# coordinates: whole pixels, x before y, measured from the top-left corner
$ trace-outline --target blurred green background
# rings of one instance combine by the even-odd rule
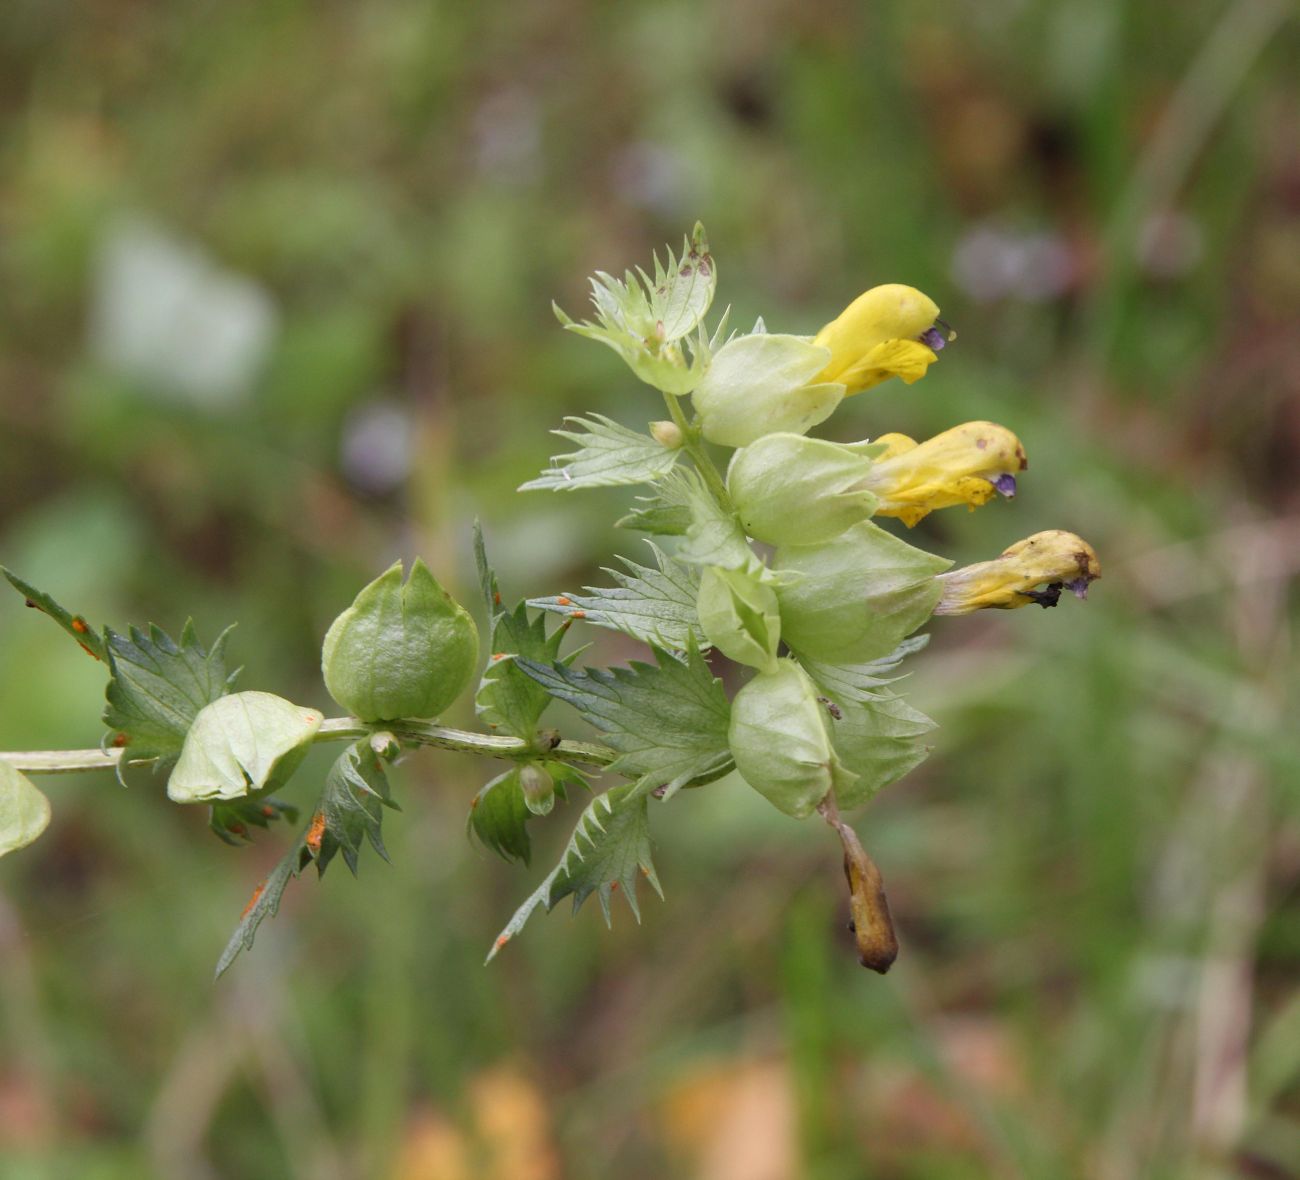
[[[978,560],[1045,526],[1077,530],[1097,547],[1105,574],[1085,606],[943,621],[909,682],[912,699],[941,722],[933,757],[857,823],[888,881],[904,952],[886,979],[861,971],[851,950],[837,845],[823,826],[786,820],[734,780],[680,798],[652,815],[666,897],[605,930],[597,908],[539,919],[488,969],[482,954],[568,837],[574,805],[538,825],[533,868],[509,867],[464,838],[466,805],[493,767],[424,751],[403,764],[386,836],[394,860],[291,885],[282,914],[216,987],[210,970],[253,885],[278,858],[280,834],[237,852],[211,838],[201,812],[163,805],[161,780],[121,789],[107,775],[46,779],[55,821],[39,844],[0,863],[0,1178],[792,1179],[1300,1177],[1300,762],[1293,644],[1300,529],[1300,36],[1285,0],[1053,0],[485,4],[7,0],[0,31],[0,560],[98,621],[195,623],[208,640],[231,620],[242,683],[325,708],[317,646],[329,621],[386,562],[417,553],[471,601],[470,522],[479,515],[509,595],[575,590],[639,539],[611,528],[631,494],[515,495],[557,447],[546,430],[587,409],[639,427],[663,407],[608,351],[558,331],[549,301],[581,313],[587,273],[638,263],[703,219],[738,323],[811,333],[869,284],[900,280],[931,293],[961,336],[921,385],[889,384],[847,404],[821,432],[845,440],[992,417],[1020,433],[1032,460],[1015,503],[931,516],[912,538],[959,561]],[[102,671],[13,596],[0,601],[0,749],[91,746],[101,737]],[[307,805],[327,761],[317,754],[290,793]],[[635,648],[599,633],[591,659],[616,663]]]

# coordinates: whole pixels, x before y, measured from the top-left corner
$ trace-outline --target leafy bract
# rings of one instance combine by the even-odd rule
[[[634,662],[627,668],[573,670],[562,665],[521,660],[518,665],[556,697],[573,705],[584,719],[601,731],[604,740],[620,754],[608,769],[637,779],[638,794],[662,788],[666,798],[690,781],[717,778],[732,766],[727,737],[730,708],[720,681],[713,677],[698,648],[691,642],[683,661],[655,648],[656,665]]]
[[[672,394],[687,394],[703,375],[709,353],[701,322],[712,302],[717,275],[702,226],[697,224],[680,260],[669,251],[666,265],[661,265],[656,255],[653,279],[643,271],[625,273],[623,280],[599,271],[591,282],[596,322],[576,323],[557,306],[553,309],[564,328],[604,344],[618,352],[641,380]],[[700,346],[689,359],[679,342],[699,327]]]
[[[525,802],[520,780],[520,768],[516,766],[486,783],[472,801],[467,827],[483,844],[508,861],[518,860],[528,865],[531,858],[531,842],[526,825],[532,815]]]
[[[348,747],[336,760],[327,777],[319,801],[308,822],[286,854],[254,892],[219,959],[214,975],[223,975],[241,951],[251,948],[261,922],[277,913],[289,881],[298,876],[315,860],[320,875],[339,851],[354,875],[363,838],[367,839],[381,856],[388,859],[381,837],[382,807],[394,807],[383,766],[368,737]]]
[[[557,660],[565,629],[561,627],[547,635],[544,615],[530,620],[526,604],[521,602],[511,610],[503,609],[495,573],[488,564],[481,529],[476,528],[475,543],[476,561],[489,617],[490,655],[475,698],[476,712],[489,727],[531,742],[535,737],[539,720],[550,699],[545,690],[532,678],[521,671],[515,661],[523,658],[549,663]]]
[[[297,877],[311,860],[311,856],[301,836],[262,883],[257,886],[217,963],[214,976],[219,977],[227,970],[242,950],[251,949],[258,929],[263,921],[278,912],[285,889],[292,878]]]
[[[559,491],[654,482],[672,470],[680,452],[665,446],[650,436],[631,430],[600,414],[593,414],[588,417],[570,417],[565,419],[582,430],[556,430],[551,432],[576,444],[577,450],[552,457],[552,466],[521,486],[519,490],[550,490]]]
[[[531,843],[526,824],[537,813],[528,806],[522,778],[524,767],[517,766],[492,779],[478,792],[471,806],[467,827],[483,844],[508,861],[531,862]],[[567,799],[567,785],[588,786],[587,779],[570,765],[552,760],[545,760],[535,765],[551,779],[556,796]]]
[[[704,483],[698,472],[687,469],[677,469],[663,482],[664,489],[691,514],[684,537],[674,554],[679,560],[695,564],[747,570],[761,569],[761,563],[749,545],[738,517],[720,505]]]
[[[696,607],[700,576],[698,569],[674,560],[651,543],[655,568],[644,566],[623,557],[619,558],[628,572],[605,569],[618,585],[611,588],[586,587],[587,595],[572,594],[529,600],[528,606],[620,631],[650,645],[683,651],[692,637],[703,647],[707,644],[699,624]]]
[[[338,757],[328,773],[316,814],[323,820],[323,830],[309,829],[308,845],[315,857],[318,873],[322,875],[335,855],[339,852],[355,877],[363,839],[367,840],[382,859],[389,859],[382,840],[382,820],[384,807],[396,809],[381,760],[368,739],[360,739]]]
[[[52,813],[48,799],[29,779],[0,758],[0,856],[26,846],[38,838],[49,824]]]
[[[275,789],[287,782],[303,759],[323,719],[318,711],[299,706],[272,694],[261,692],[243,692],[222,697],[200,710],[186,736],[181,752],[168,780],[167,797],[179,803],[232,799]]]
[[[83,616],[73,614],[44,592],[31,585],[1,565],[0,572],[25,599],[28,606],[40,610],[49,616],[70,635],[93,657],[102,660],[106,658],[105,641],[87,622]]]
[[[637,530],[651,535],[680,536],[685,534],[692,521],[691,508],[682,500],[673,498],[679,491],[661,484],[651,496],[635,497],[639,505],[616,522],[616,527]]]
[[[924,648],[929,642],[929,635],[916,635],[902,641],[890,655],[874,660],[856,664],[837,664],[805,658],[801,661],[805,669],[819,685],[837,701],[869,701],[884,695],[881,690],[902,677],[888,675],[897,669],[904,658]]]
[[[575,912],[592,893],[597,893],[607,925],[611,919],[610,899],[614,889],[619,888],[639,922],[640,915],[636,895],[637,877],[644,876],[662,897],[662,893],[651,857],[647,799],[630,784],[616,787],[596,797],[584,811],[556,868],[550,873],[505,926],[487,957],[489,962],[505,944],[521,930],[535,910],[542,906],[548,911],[566,896],[573,895]]]
[[[202,709],[226,695],[235,676],[226,672],[224,649],[230,628],[220,634],[210,650],[205,650],[197,637],[192,623],[187,620],[178,645],[166,632],[151,624],[146,632],[133,626],[126,637],[106,628],[106,653],[112,676],[106,690],[107,705],[102,720],[128,744],[132,759],[171,758],[179,754],[189,730]]]
[[[901,778],[926,758],[931,751],[919,740],[937,727],[934,721],[892,693],[884,692],[871,700],[837,702],[838,717],[833,717],[830,726],[835,751],[845,766],[856,777],[835,783],[836,800],[841,808],[850,809],[866,803],[882,789]]]

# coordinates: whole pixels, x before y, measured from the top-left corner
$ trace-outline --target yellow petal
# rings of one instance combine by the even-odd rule
[[[938,576],[944,590],[934,614],[947,615],[965,614],[985,608],[1014,609],[1036,602],[1044,606],[1053,606],[1062,588],[1068,588],[1083,598],[1089,583],[1102,575],[1096,553],[1086,541],[1074,534],[1059,530],[1037,533],[1011,546],[996,559],[961,568]],[[1042,585],[1049,585],[1049,591],[1036,591]]]
[[[931,299],[915,288],[899,284],[887,284],[870,289],[855,300],[833,321],[821,329],[814,342],[831,350],[831,360],[817,380],[839,382],[846,385],[848,394],[860,392],[896,374],[909,384],[919,379],[937,355],[917,339],[935,323],[940,309]]]
[[[974,508],[987,502],[998,489],[994,481],[1027,467],[1024,450],[1014,433],[992,422],[977,421],[960,425],[917,445],[902,435],[886,436],[877,441],[889,442],[889,449],[874,464],[863,485],[880,499],[876,514],[900,518],[911,528],[934,509],[964,504]],[[1015,486],[1012,482],[1005,491],[1012,495]]]

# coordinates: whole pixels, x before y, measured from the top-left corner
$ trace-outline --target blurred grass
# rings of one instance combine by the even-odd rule
[[[711,1179],[1294,1177],[1300,1157],[1300,743],[1295,735],[1294,577],[1300,562],[1300,134],[1294,9],[1277,0],[1141,5],[1116,0],[1003,3],[524,5],[238,3],[195,6],[12,2],[0,34],[0,559],[97,620],[196,622],[206,638],[234,619],[244,682],[321,706],[317,642],[359,583],[396,555],[419,552],[470,598],[468,522],[482,515],[507,591],[532,596],[579,584],[632,539],[610,528],[628,498],[515,496],[554,448],[545,432],[565,414],[594,408],[635,426],[661,411],[612,356],[557,331],[548,302],[580,311],[587,272],[630,265],[704,219],[738,323],[811,332],[867,284],[905,280],[932,292],[961,336],[923,384],[853,399],[830,424],[842,439],[993,417],[1019,432],[1033,461],[1016,504],[926,520],[919,543],[974,561],[1041,527],[1070,527],[1096,544],[1106,572],[1087,607],[942,622],[908,686],[941,724],[933,759],[864,814],[859,825],[890,885],[904,955],[887,980],[860,972],[842,930],[840,866],[824,831],[786,821],[731,781],[656,813],[657,860],[668,898],[606,932],[595,912],[540,921],[492,970],[479,966],[491,937],[567,837],[568,815],[546,824],[532,871],[510,870],[464,840],[464,808],[488,768],[431,754],[409,760],[386,836],[396,864],[299,884],[231,977],[212,988],[209,969],[252,885],[277,857],[274,837],[236,854],[208,837],[200,816],[158,805],[161,783],[54,782],[55,826],[37,846],[0,864],[0,1177],[33,1177],[695,1177]],[[104,243],[124,216],[150,219],[271,294],[279,329],[250,398],[212,412],[112,369],[89,343]],[[102,686],[97,668],[13,601],[0,614],[0,748],[95,744]],[[376,486],[343,457],[362,410],[397,407],[415,451],[411,470]],[[600,636],[596,655],[624,659],[631,649]]]

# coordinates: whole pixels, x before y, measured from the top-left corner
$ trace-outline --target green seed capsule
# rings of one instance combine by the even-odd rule
[[[363,721],[435,717],[456,699],[469,684],[478,662],[478,633],[470,616],[439,584],[421,560],[417,559],[405,584],[400,561],[360,592],[353,604],[334,621],[323,643],[322,666],[327,689],[338,703]]]
[[[533,763],[529,763],[520,768],[520,785],[525,804],[531,813],[543,816],[549,813],[554,806],[555,792],[554,780],[543,768]]]
[[[697,612],[702,629],[711,644],[732,660],[766,671],[775,671],[780,637],[779,607],[774,590],[743,571],[706,566],[702,575],[697,601]]]
[[[848,789],[857,777],[841,765],[832,744],[827,713],[810,678],[794,660],[781,660],[774,671],[761,673],[742,688],[733,701],[728,740],[737,769],[744,780],[782,812],[800,818],[808,816],[833,788]]]

